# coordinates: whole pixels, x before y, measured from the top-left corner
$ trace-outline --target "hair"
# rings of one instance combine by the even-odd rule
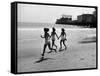
[[[48,32],[49,30],[49,28],[44,28],[44,32]]]
[[[57,30],[53,27],[52,30],[55,31]]]
[[[61,29],[63,33],[64,31],[65,33],[65,29],[64,28]]]

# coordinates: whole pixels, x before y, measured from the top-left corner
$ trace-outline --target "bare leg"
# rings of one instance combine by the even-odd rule
[[[55,42],[54,40],[54,45],[56,48],[57,50],[57,44],[56,46]]]
[[[62,49],[62,40],[60,40],[60,49]]]
[[[63,43],[65,47],[65,51],[67,48],[67,47],[65,43],[65,39],[63,42]]]
[[[55,46],[57,50],[57,46],[55,44],[55,40],[52,40],[52,49],[54,45]]]
[[[51,46],[49,42],[48,47],[50,50],[54,50],[56,52],[57,52],[56,49],[51,48]],[[51,52],[52,52],[53,51],[51,51]]]
[[[44,55],[47,44],[44,44],[43,53],[42,52],[42,57],[44,57]]]
[[[52,49],[54,45],[54,41],[52,39]]]

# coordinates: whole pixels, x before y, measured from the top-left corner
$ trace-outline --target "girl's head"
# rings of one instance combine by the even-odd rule
[[[55,32],[56,30],[53,26],[52,30]]]
[[[44,28],[44,32],[48,32],[49,30],[49,28]]]
[[[65,29],[64,28],[61,29],[63,33],[64,31],[65,33]]]

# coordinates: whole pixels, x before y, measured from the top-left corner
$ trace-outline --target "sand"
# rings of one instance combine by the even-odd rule
[[[47,52],[50,51],[47,47],[45,55],[45,60],[41,61],[41,62],[39,61],[40,59],[43,48],[44,40],[41,38],[40,37],[41,34],[43,34],[43,30],[42,29],[32,30],[27,30],[26,33],[24,29],[24,35],[22,32],[18,32],[19,39],[18,42],[18,72],[29,72],[42,71],[59,70],[64,70],[77,69],[92,68],[96,68],[96,29],[89,29],[85,28],[83,29],[79,28],[81,29],[66,29],[67,39],[66,44],[68,49],[60,52],[58,51],[59,47],[59,41],[61,40],[56,40],[56,45],[58,46],[57,53],[53,52],[48,54]],[[60,29],[57,29],[57,34],[60,35]],[[28,31],[30,32],[27,32]],[[24,38],[25,37],[27,38]],[[24,39],[21,39],[22,38]]]

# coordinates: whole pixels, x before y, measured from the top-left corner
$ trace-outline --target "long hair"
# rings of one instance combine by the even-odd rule
[[[53,26],[52,31],[53,29],[52,34],[53,34],[57,33],[55,32],[56,30]]]

